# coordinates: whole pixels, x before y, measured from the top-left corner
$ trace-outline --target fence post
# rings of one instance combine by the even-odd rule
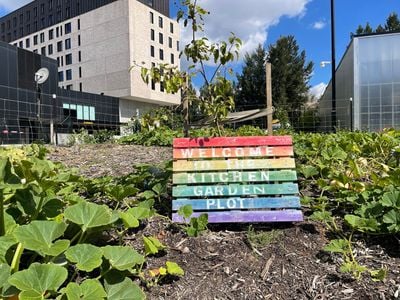
[[[183,104],[184,125],[184,137],[189,137],[189,101],[188,92],[189,84],[188,77],[186,77],[185,86],[184,90],[183,91],[184,95]]]
[[[267,125],[268,135],[273,135],[272,128],[272,122],[273,118],[272,109],[272,89],[271,70],[271,63],[266,62],[266,93],[267,115]]]

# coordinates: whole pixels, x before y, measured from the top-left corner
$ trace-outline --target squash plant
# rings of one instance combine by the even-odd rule
[[[129,206],[119,204],[128,196],[142,191],[138,188],[126,185],[119,188],[105,185],[106,193],[113,198],[113,207],[86,201],[78,192],[84,188],[86,181],[60,165],[44,159],[45,148],[33,145],[24,151],[16,150],[1,150],[0,161],[0,297],[10,297],[17,294],[20,300],[31,299],[122,299],[128,297],[132,299],[144,299],[145,295],[137,282],[146,279],[142,276],[145,256],[128,246],[115,244],[111,245],[97,245],[94,236],[105,230],[122,230],[122,235],[127,229],[139,226],[140,221],[153,215],[151,200]],[[150,238],[151,245],[160,245],[155,238]]]

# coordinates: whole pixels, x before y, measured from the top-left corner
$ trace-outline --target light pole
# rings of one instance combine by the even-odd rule
[[[337,119],[336,110],[336,84],[335,71],[336,67],[335,52],[335,13],[334,0],[330,0],[331,8],[331,56],[332,54],[331,61],[331,65],[332,77],[331,81],[332,93],[332,107],[331,114],[332,124],[332,128],[335,132]]]

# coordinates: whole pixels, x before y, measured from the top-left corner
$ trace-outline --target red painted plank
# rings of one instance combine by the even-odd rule
[[[288,146],[292,145],[292,136],[259,136],[257,137],[223,137],[205,138],[207,137],[199,138],[175,138],[173,142],[173,148],[186,148],[193,147],[191,148],[210,147],[218,147],[229,146],[233,147],[248,146]]]
[[[276,147],[262,146],[256,147],[235,147],[213,148],[177,148],[173,150],[173,159],[184,159],[207,158],[228,158],[251,157],[278,157],[293,156],[293,146],[280,146]]]
[[[262,211],[229,211],[207,212],[208,216],[208,223],[237,223],[278,222],[294,222],[303,221],[303,213],[299,210],[266,210]],[[176,213],[172,214],[172,219],[174,222],[185,223],[184,219]],[[197,217],[202,213],[193,213],[191,217]]]

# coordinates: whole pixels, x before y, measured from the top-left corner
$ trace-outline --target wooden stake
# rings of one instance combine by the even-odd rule
[[[272,89],[271,70],[271,65],[270,63],[266,63],[266,101],[268,114],[267,117],[267,123],[268,135],[273,135],[272,126],[273,115],[272,112]]]
[[[186,78],[185,88],[183,92],[184,92],[183,108],[184,120],[184,137],[189,137],[189,97],[188,93],[189,87],[188,78]]]

